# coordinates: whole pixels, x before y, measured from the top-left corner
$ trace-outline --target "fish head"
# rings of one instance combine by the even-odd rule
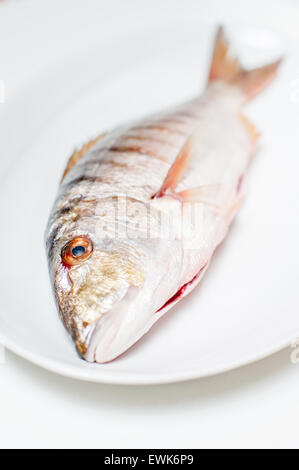
[[[156,320],[158,310],[171,295],[179,283],[181,256],[181,246],[169,246],[169,243],[158,240],[103,239],[97,237],[95,232],[78,232],[78,228],[69,232],[64,232],[51,244],[50,269],[55,296],[60,314],[65,325],[73,337],[78,352],[86,361],[104,363],[114,359],[125,351],[147,332]],[[168,275],[171,270],[172,276]]]

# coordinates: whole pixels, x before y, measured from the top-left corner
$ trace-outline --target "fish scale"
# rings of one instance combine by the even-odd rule
[[[249,71],[243,69],[238,61],[230,55],[228,43],[221,27],[217,33],[207,87],[202,95],[169,110],[163,111],[126,125],[93,139],[72,155],[67,163],[46,231],[46,242],[51,280],[59,312],[65,326],[73,338],[79,355],[86,361],[104,363],[117,358],[143,336],[157,320],[192,290],[201,280],[211,261],[214,251],[228,233],[229,227],[241,204],[244,190],[243,182],[259,135],[254,127],[243,114],[242,107],[264,89],[275,77],[280,61]]]

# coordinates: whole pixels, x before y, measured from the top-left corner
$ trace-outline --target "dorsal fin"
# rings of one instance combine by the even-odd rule
[[[103,133],[96,137],[96,138],[92,139],[83,145],[80,149],[76,149],[70,157],[67,164],[63,174],[62,178],[62,182],[66,176],[69,172],[86,153],[93,147],[103,138],[105,137],[106,133]]]
[[[250,137],[252,144],[252,149],[255,149],[257,142],[260,136],[260,134],[259,132],[253,123],[241,112],[239,114],[240,118]]]

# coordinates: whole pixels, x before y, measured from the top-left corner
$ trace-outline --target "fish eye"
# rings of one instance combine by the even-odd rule
[[[61,256],[63,263],[69,266],[74,266],[79,264],[87,260],[91,255],[93,250],[93,246],[91,240],[86,236],[78,236],[69,242],[62,250]]]
[[[79,245],[80,246],[75,246],[72,250],[71,252],[74,257],[77,258],[85,254],[85,250],[86,251],[84,247]]]

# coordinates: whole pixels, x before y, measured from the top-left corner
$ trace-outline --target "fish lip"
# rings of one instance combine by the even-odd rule
[[[85,357],[88,351],[89,346],[94,330],[96,326],[96,322],[95,324],[89,324],[85,327],[83,328],[85,329],[89,328],[89,330],[84,340],[83,341],[80,334],[80,330],[78,328],[77,332],[72,335],[78,355],[83,359],[85,359]]]
[[[131,345],[129,339],[122,342],[120,336],[120,342],[115,342],[121,329],[127,327],[124,323],[125,318],[125,314],[129,311],[129,307],[138,295],[141,289],[136,287],[130,286],[124,298],[113,308],[107,312],[100,318],[98,319],[89,335],[88,345],[86,351],[82,356],[87,362],[95,363],[105,363],[110,362],[125,352]]]
[[[105,352],[103,358],[99,360],[98,355],[98,350],[101,346],[101,342],[106,340],[102,338],[101,329],[106,315],[113,314],[110,310],[104,314],[95,324],[93,330],[90,335],[89,341],[85,352],[81,356],[85,361],[92,363],[104,363],[112,361],[116,356],[110,359],[106,358]],[[116,336],[117,332],[115,332],[109,342],[111,343],[112,343],[115,336]],[[108,344],[108,352],[109,350],[109,343]],[[107,341],[105,346],[107,347]]]

